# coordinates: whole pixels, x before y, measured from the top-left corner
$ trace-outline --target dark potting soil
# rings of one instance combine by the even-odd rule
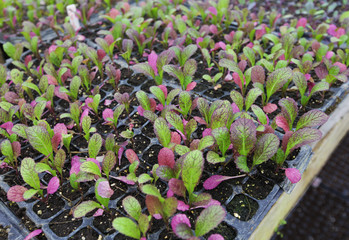
[[[154,128],[152,123],[149,123],[145,125],[142,129],[142,133],[147,136],[151,138],[155,138],[156,136],[155,131],[154,133]]]
[[[273,182],[263,177],[262,175],[256,174],[257,175],[252,175],[242,186],[244,191],[250,196],[254,198],[259,200],[264,199],[266,198],[273,188],[274,184]]]
[[[222,170],[220,173],[221,175],[228,176],[235,176],[244,175],[244,173],[239,170],[236,166],[234,160],[231,160]],[[240,178],[236,178],[230,179],[226,181],[224,181],[233,185],[241,185],[244,178],[245,177],[238,177]]]
[[[64,206],[65,205],[63,200],[56,194],[52,195],[50,195],[47,202],[38,201],[38,202],[34,204],[33,209],[33,210],[40,218],[45,219],[49,218],[59,212]]]
[[[49,224],[50,229],[58,236],[61,237],[67,236],[72,232],[78,228],[82,223],[82,219],[75,219],[69,209],[64,211],[60,214],[60,215],[53,219]]]
[[[131,116],[131,121],[134,125],[135,128],[138,128],[143,126],[147,121],[147,119],[141,116],[140,116],[138,112],[137,112]]]
[[[82,191],[77,190],[72,188],[69,182],[68,184],[64,184],[58,191],[59,194],[66,200],[72,204],[72,200],[73,201],[81,197],[82,197],[82,193],[84,193],[89,190],[89,185],[85,183],[80,183],[80,187]]]
[[[129,68],[130,69],[126,68],[122,68],[124,69],[121,69],[121,79],[124,80],[122,79],[126,79],[130,78],[133,73],[133,71]]]
[[[89,226],[87,226],[87,227],[80,230],[73,236],[68,239],[71,240],[83,240],[81,239],[88,240],[97,240],[102,239],[102,236],[99,235],[98,232],[97,232]]]
[[[333,94],[333,92],[331,91],[326,91],[324,95],[322,94],[324,93],[315,92],[317,93],[313,94],[307,105],[309,107],[314,109],[315,108],[319,108],[323,106],[325,102],[325,99],[329,99]]]
[[[208,191],[211,195],[213,199],[217,200],[222,203],[226,202],[233,193],[234,191],[233,187],[226,182],[221,182],[217,187],[213,189]]]
[[[145,151],[142,158],[144,161],[144,163],[149,164],[147,165],[153,166],[153,165],[158,163],[158,155],[159,151],[163,148],[161,145],[152,145],[149,149]]]
[[[206,91],[205,90],[204,95],[210,98],[220,98],[224,95],[224,91],[220,89],[214,90],[216,89],[210,89]]]
[[[76,138],[74,138],[71,140],[71,144],[75,145],[77,148],[82,149],[87,149],[88,147],[88,143],[86,139],[85,140],[84,136],[80,135]],[[90,136],[91,138],[91,135]]]
[[[277,163],[276,165],[275,161],[269,160],[257,166],[258,171],[265,177],[273,181],[277,184],[281,183],[285,178],[285,174],[283,169],[279,168],[278,170]],[[285,161],[285,166],[286,168],[287,164]]]
[[[115,209],[109,209],[109,211],[104,211],[103,215],[102,216],[94,217],[93,224],[101,233],[106,234],[111,234],[115,232],[115,230],[112,225],[113,220],[117,217],[122,217],[121,213],[120,213]]]
[[[132,85],[134,86],[138,86],[142,84],[149,79],[148,78],[146,75],[139,73],[138,74],[134,74],[129,78],[127,82]]]
[[[228,203],[226,207],[228,212],[233,216],[237,218],[242,221],[247,221],[251,219],[255,214],[257,211],[259,207],[258,202],[251,198],[243,194],[238,194]]]
[[[0,225],[0,240],[7,240],[8,238],[8,233],[10,230],[10,226],[6,226]]]
[[[236,238],[237,234],[237,230],[234,228],[230,226],[224,222],[223,222],[216,227],[216,228],[205,235],[204,234],[205,239],[208,239],[209,236],[213,234],[220,234],[224,239],[228,240],[232,240]]]
[[[128,188],[128,186],[127,184],[115,179],[111,178],[110,177],[109,183],[110,181],[110,186],[111,188],[114,192],[110,199],[113,200],[119,198],[125,194]]]

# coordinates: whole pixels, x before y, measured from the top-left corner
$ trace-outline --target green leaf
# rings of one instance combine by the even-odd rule
[[[81,125],[83,130],[85,134],[88,134],[90,130],[91,124],[91,118],[87,115],[83,117]]]
[[[268,76],[266,84],[267,97],[267,101],[269,100],[270,96],[271,96],[277,91],[291,78],[292,78],[292,70],[289,68],[281,68],[276,70]]]
[[[152,86],[151,88],[150,86],[150,91],[160,102],[163,106],[167,105],[165,103],[165,95],[163,91],[158,87],[156,86]]]
[[[190,152],[190,149],[186,146],[178,144],[175,146],[175,152],[180,155],[182,156],[183,155],[188,152]]]
[[[243,96],[238,92],[234,90],[232,90],[230,94],[230,96],[233,101],[233,103],[235,103],[241,112],[243,110],[244,100]]]
[[[114,167],[116,163],[116,157],[113,151],[107,151],[107,152],[104,158],[102,165],[102,169],[105,174],[106,174],[107,178],[109,178],[109,173]]]
[[[279,105],[282,109],[282,113],[283,115],[287,120],[290,127],[293,127],[293,124],[298,114],[298,110],[297,103],[292,99],[294,98],[284,98],[280,100],[279,101]]]
[[[303,74],[300,72],[295,72],[293,76],[293,81],[294,83],[298,89],[302,97],[305,93],[307,88],[307,80],[305,78],[304,74]]]
[[[134,68],[135,70],[144,74],[153,78],[153,79],[155,78],[155,74],[154,71],[151,66],[147,63],[138,63],[133,66],[133,70]]]
[[[147,185],[143,185],[141,188],[141,191],[145,194],[157,197],[160,199],[163,199],[159,191],[154,185],[148,184]]]
[[[304,128],[299,130],[298,130],[292,134],[292,135],[289,139],[285,153],[285,157],[286,157],[295,149],[318,140],[321,139],[322,134],[320,130],[316,129],[308,128]]]
[[[349,11],[347,11],[343,12],[340,16],[339,21],[342,22],[345,20],[343,19],[349,18]]]
[[[256,147],[253,158],[253,166],[259,165],[260,164],[268,160],[275,155],[279,146],[280,142],[278,138],[275,134],[269,133],[268,133],[259,138]]]
[[[182,165],[182,179],[187,190],[188,190],[189,194],[192,194],[194,190],[200,179],[203,169],[204,163],[203,159],[202,152],[198,150],[195,150],[190,152],[186,155]]]
[[[174,112],[171,111],[166,113],[166,120],[176,129],[180,131],[184,134],[184,127],[183,122],[180,116]]]
[[[166,199],[165,200],[162,204],[163,206],[163,210],[164,218],[166,218],[166,219],[170,217],[174,214],[176,213],[178,202],[176,198],[175,197],[171,197]]]
[[[138,221],[139,228],[140,230],[143,234],[144,235],[146,235],[147,230],[148,231],[150,223],[149,220],[148,216],[144,214],[141,214]]]
[[[86,161],[82,163],[80,167],[80,170],[84,172],[92,174],[97,175],[100,177],[101,177],[101,172],[99,168],[96,163],[95,163],[91,161]]]
[[[121,233],[129,237],[135,238],[136,239],[140,239],[141,235],[140,229],[139,228],[137,224],[130,219],[125,217],[119,217],[115,219],[114,219],[112,224],[115,229]]]
[[[73,212],[73,214],[74,218],[78,218],[83,217],[88,213],[92,211],[97,208],[102,208],[100,204],[94,201],[90,201],[92,200],[83,202],[77,206]]]
[[[225,157],[221,157],[216,153],[212,151],[209,151],[206,158],[207,158],[207,161],[212,164],[221,163],[221,162],[225,162]]]
[[[245,107],[246,109],[244,110],[248,111],[251,106],[259,96],[263,94],[262,90],[258,88],[254,88],[250,90],[247,95],[245,101]]]
[[[164,147],[168,147],[170,143],[171,139],[171,133],[166,121],[161,117],[160,117],[156,119],[154,123],[154,130],[157,137],[159,141]]]
[[[185,132],[187,137],[190,138],[191,138],[191,134],[197,129],[197,123],[195,119],[190,119],[192,120],[189,120],[185,127]]]
[[[243,50],[244,55],[247,57],[251,64],[251,66],[254,66],[255,64],[255,52],[249,47],[244,47]]]
[[[16,47],[10,42],[6,42],[3,46],[3,48],[5,52],[9,57],[14,58],[16,51]],[[15,58],[14,60],[16,60]]]
[[[183,116],[186,117],[190,110],[192,106],[192,101],[190,95],[187,91],[184,91],[180,93],[179,98],[179,104],[180,108],[182,111]]]
[[[329,83],[327,82],[321,81],[323,82],[319,82],[316,84],[315,85],[312,89],[309,96],[311,96],[316,92],[327,91],[329,88]]]
[[[213,136],[209,135],[204,137],[200,140],[198,147],[198,150],[203,150],[208,147],[212,146],[215,142],[215,140]]]
[[[213,205],[203,210],[200,214],[196,221],[195,228],[195,235],[198,236],[202,236],[209,232],[218,226],[224,219],[226,215],[226,212],[222,206],[218,205]]]
[[[64,163],[66,159],[66,154],[64,150],[63,149],[59,149],[56,154],[53,162],[54,167],[61,173],[59,174],[62,174],[62,170],[64,165]]]
[[[242,156],[237,157],[235,162],[237,167],[242,171],[247,173],[251,171],[250,170],[247,164],[247,160],[246,156],[240,155]]]
[[[23,198],[26,200],[28,200],[34,196],[39,190],[40,189],[30,189],[26,191],[25,191],[23,195]]]
[[[297,124],[296,130],[307,127],[313,127],[320,126],[325,123],[328,119],[328,116],[323,112],[319,110],[314,109],[314,110],[309,111],[302,115],[298,121]]]
[[[146,93],[145,92],[140,90],[141,91],[137,91],[136,96],[138,101],[141,105],[144,110],[151,110],[150,100],[149,99]]]
[[[127,196],[127,197],[123,199],[122,204],[124,208],[128,215],[132,217],[133,218],[138,221],[141,214],[141,206],[137,199],[135,197],[131,196]]]
[[[256,127],[251,119],[241,118],[237,120],[231,125],[230,133],[231,131],[231,141],[233,144],[234,149],[235,149],[242,155],[247,156],[248,154],[253,148],[255,144],[256,140]]]
[[[39,173],[47,171],[52,172],[52,171],[51,167],[48,164],[40,162],[35,165],[35,170],[38,174]]]
[[[90,138],[90,140],[88,146],[88,150],[90,158],[96,158],[102,146],[102,138],[100,134],[96,133]]]
[[[225,155],[225,154],[229,147],[231,143],[230,138],[229,130],[225,127],[221,127],[213,130],[212,129],[212,134],[214,137],[221,152],[224,157]]]
[[[25,131],[30,144],[38,151],[46,156],[47,156],[51,155],[53,150],[52,147],[51,140],[48,132],[44,127],[38,126],[31,126],[33,127],[28,127]]]
[[[262,36],[264,37],[262,38],[265,38],[273,42],[275,46],[276,45],[279,43],[279,38],[273,34],[266,34]]]
[[[35,189],[40,189],[40,180],[38,175],[35,170],[35,161],[31,158],[24,158],[21,163],[21,167],[20,169],[21,175],[24,181],[29,185]]]
[[[36,91],[39,95],[43,95],[42,94],[40,90],[37,85],[34,84],[30,82],[25,81],[27,82],[23,82],[22,85],[22,86],[27,87],[31,89]]]
[[[14,155],[11,143],[9,140],[5,139],[1,144],[0,147],[2,154],[7,157],[11,159],[12,162],[13,158]]]

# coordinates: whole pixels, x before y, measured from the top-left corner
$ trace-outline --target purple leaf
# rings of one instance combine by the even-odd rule
[[[24,187],[19,185],[15,185],[8,190],[7,195],[8,200],[15,202],[18,202],[25,201],[23,195],[28,189]]]
[[[102,216],[104,212],[104,209],[99,208],[93,215],[95,217]]]
[[[275,121],[276,125],[284,130],[284,132],[288,132],[290,129],[290,127],[285,117],[279,114],[279,116],[278,114],[275,118]]]
[[[98,186],[97,190],[99,195],[103,198],[109,198],[113,195],[114,191],[111,189],[108,181],[101,181],[98,185]]]
[[[277,106],[276,104],[268,103],[267,105],[263,107],[263,111],[267,113],[271,113],[277,110]]]
[[[298,109],[296,101],[292,98],[284,98],[280,100],[279,101],[278,103],[281,108],[281,111],[283,115],[287,120],[289,124],[289,127],[292,128],[294,122],[298,114]]]
[[[168,186],[169,184],[169,189],[175,194],[179,196],[180,196],[184,197],[185,195],[186,189],[184,185],[183,181],[175,178],[173,178],[169,181]]]
[[[328,74],[329,74],[326,66],[324,63],[321,63],[319,66],[314,69],[316,74],[320,80],[325,79]]]
[[[20,156],[21,154],[21,146],[20,142],[16,141],[15,141],[11,143],[12,149],[15,156],[16,157]]]
[[[179,200],[178,201],[177,209],[181,211],[186,211],[190,209],[190,206],[184,203],[183,201]]]
[[[259,66],[254,66],[251,71],[251,79],[253,83],[258,82],[262,84],[266,83],[265,82],[265,73],[264,68],[258,65]]]
[[[114,113],[112,109],[110,109],[108,108],[104,110],[102,116],[103,114],[103,119],[107,122],[111,122],[110,119],[113,119],[113,115]]]
[[[285,155],[288,156],[288,154],[292,152],[295,149],[303,146],[307,144],[309,144],[318,140],[321,139],[322,135],[321,131],[317,129],[305,128],[298,130],[292,134],[292,135],[289,139],[286,150]]]
[[[217,9],[215,7],[211,6],[208,8],[208,11],[212,13],[212,14],[216,16],[217,14]]]
[[[171,224],[172,230],[174,230],[175,231],[178,224],[185,224],[190,228],[191,226],[190,221],[186,215],[184,214],[179,214],[175,215],[172,219]]]
[[[298,169],[294,168],[286,168],[285,171],[286,176],[292,183],[296,183],[300,181],[301,179],[301,174]]]
[[[205,180],[205,181],[203,185],[206,190],[210,190],[215,188],[223,181],[228,180],[234,178],[234,177],[225,176],[219,175],[214,175]]]
[[[127,177],[125,176],[118,176],[120,177],[116,177],[116,179],[121,181],[129,185],[135,185],[135,182],[131,180],[127,179]]]
[[[224,240],[224,238],[219,234],[214,234],[210,235],[211,236],[207,239],[210,240]]]
[[[54,194],[58,189],[60,185],[60,181],[59,181],[58,177],[52,177],[49,182],[47,188],[47,193],[50,194]]]
[[[80,171],[80,167],[82,163],[80,161],[80,157],[76,156],[75,155],[72,159],[71,164],[70,175],[74,174],[78,174]]]
[[[131,164],[135,161],[138,161],[139,163],[139,159],[136,153],[131,149],[127,149],[125,153],[126,154],[126,158],[128,159]]]
[[[194,89],[197,84],[196,82],[192,82],[188,84],[186,88],[186,91],[190,91]]]
[[[42,230],[40,229],[36,229],[38,230],[35,230],[30,233],[28,233],[30,234],[26,236],[24,240],[29,240],[36,236],[40,235],[42,232]]]
[[[151,67],[153,70],[156,76],[157,74],[158,76],[157,63],[158,55],[153,51],[148,55],[148,62]]]
[[[5,129],[9,135],[13,134],[12,130],[13,126],[13,123],[11,122],[5,122],[7,123],[2,123],[4,124],[0,125],[0,127]]]
[[[67,94],[67,93],[62,92],[60,91],[60,87],[56,87],[54,91],[54,92],[57,97],[67,101],[68,102],[70,102],[69,98]]]
[[[159,151],[158,158],[158,162],[160,166],[169,166],[167,167],[173,168],[175,164],[174,154],[173,151],[168,148],[163,148]]]
[[[57,123],[59,124],[56,124],[53,130],[55,134],[58,133],[62,134],[66,134],[68,133],[67,130],[67,126],[66,128],[65,124],[61,123]]]

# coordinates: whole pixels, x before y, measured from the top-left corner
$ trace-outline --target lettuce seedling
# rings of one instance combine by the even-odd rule
[[[19,202],[28,200],[31,198],[36,198],[35,196],[36,194],[40,195],[41,199],[40,200],[44,202],[47,202],[49,195],[54,194],[60,186],[60,180],[56,177],[52,177],[49,182],[47,187],[41,185],[38,173],[36,169],[37,164],[35,162],[32,158],[24,158],[21,163],[20,173],[24,181],[32,188],[28,189],[25,187],[18,185],[11,187],[7,193],[7,197],[9,201]],[[43,189],[47,189],[47,194],[45,199]]]
[[[78,73],[79,67],[83,60],[83,56],[79,55],[80,56],[75,56],[72,60],[71,62],[65,62],[61,64],[61,67],[66,67],[70,69],[72,76],[76,76]]]
[[[153,216],[157,218],[162,218],[167,226],[168,226],[169,222],[169,218],[174,215],[177,209],[178,201],[175,197],[163,198],[158,190],[154,185],[148,184],[141,186],[141,190],[145,195],[146,193],[146,205],[149,212],[151,216]]]
[[[293,77],[293,81],[297,87],[300,93],[301,97],[301,103],[304,108],[308,103],[314,93],[319,92],[327,91],[329,88],[329,83],[327,82],[322,81],[315,84],[315,85],[308,89],[308,96],[306,95],[306,91],[308,87],[308,84],[306,79],[303,73],[297,72],[295,72]]]
[[[117,89],[121,76],[121,71],[120,69],[116,69],[112,64],[109,63],[105,65],[106,73],[109,78],[108,82],[115,88],[113,89]]]
[[[180,47],[176,46],[169,48],[173,51],[178,62],[181,67],[184,67],[185,64],[190,58],[197,50],[197,46],[195,44],[191,44],[182,49]]]
[[[85,99],[85,106],[86,104],[88,108],[92,109],[94,113],[95,113],[97,117],[98,115],[98,107],[101,99],[101,95],[99,94],[94,95],[91,99],[91,97]]]
[[[173,100],[181,91],[180,89],[174,89],[172,90],[168,93],[166,86],[162,85],[158,85],[160,86],[154,86],[150,87],[150,91],[160,103],[155,108],[163,112],[161,112],[162,117],[166,117],[165,115],[167,111],[172,109],[173,107],[174,109],[174,105],[171,105],[171,104]]]
[[[37,36],[35,36],[29,39],[30,41],[26,40],[29,42],[22,42],[22,45],[26,48],[28,49],[34,54],[37,59],[41,60],[41,57],[38,51],[38,47],[39,39]]]
[[[101,79],[104,79],[103,74],[103,61],[105,61],[101,55],[98,54],[101,53],[83,43],[82,42],[79,46],[79,48],[80,52],[84,53],[85,57],[89,58],[95,65],[96,66],[97,66]],[[104,54],[105,56],[105,53]]]
[[[88,145],[88,149],[89,157],[92,158],[96,158],[101,149],[103,141],[101,135],[97,133],[95,133],[90,139]]]
[[[122,44],[122,49],[123,53],[121,55],[125,60],[128,64],[128,65],[130,64],[131,56],[133,48],[133,41],[129,39],[123,39]]]
[[[91,127],[91,118],[87,115],[83,117],[81,122],[81,126],[84,133],[85,133],[84,138],[85,138],[87,142],[88,141],[90,140],[90,134],[96,132],[96,128],[95,127]]]
[[[114,192],[110,187],[108,180],[104,178],[100,178],[96,181],[95,186],[95,195],[98,202],[90,200],[91,201],[85,201],[80,204],[76,206],[73,212],[73,216],[76,218],[79,218],[84,216],[88,213],[98,208],[98,209],[94,215],[95,216],[100,216],[103,214],[104,210],[109,211],[109,204],[110,198],[114,193]]]
[[[156,108],[156,102],[153,98],[149,98],[147,94],[144,91],[140,90],[141,91],[137,91],[136,96],[137,99],[140,104],[141,105],[137,107],[137,110],[140,115],[145,117],[154,122],[157,117],[157,115],[156,114],[152,114],[155,112]],[[148,117],[150,116],[151,118],[149,119]]]
[[[197,123],[195,119],[192,119],[188,121],[184,120],[186,119],[181,119],[181,117],[179,115],[172,111],[170,111],[166,113],[166,120],[173,126],[186,142],[187,146],[190,143],[192,138],[191,135],[197,128]]]
[[[6,54],[15,61],[20,61],[21,56],[23,52],[23,45],[20,43],[18,43],[14,45],[10,42],[6,42],[3,46],[3,48]]]
[[[60,68],[57,72],[54,66],[50,63],[46,63],[43,68],[45,72],[47,75],[47,77],[51,84],[63,86],[64,86],[65,81],[64,83],[63,78],[62,76],[66,73],[68,69],[64,67]]]
[[[132,196],[127,196],[122,202],[123,208],[132,219],[125,217],[118,217],[114,219],[112,224],[115,229],[121,233],[129,237],[137,239],[146,240],[146,234],[149,228],[150,224],[151,216],[148,216],[142,213],[141,206],[137,199]],[[132,220],[133,218],[136,222],[136,223]]]
[[[234,122],[231,126],[230,133],[231,141],[233,145],[233,148],[238,154],[235,161],[238,168],[245,172],[249,172],[257,165],[261,164],[274,156],[279,146],[279,139],[275,134],[271,133],[264,134],[257,139],[257,129],[252,119],[240,118]],[[247,159],[248,155],[252,155],[253,161],[252,166],[248,166]]]
[[[234,104],[238,107],[239,111],[243,111],[245,105],[245,111],[247,112],[259,96],[260,96],[264,93],[258,88],[253,88],[251,89],[250,89],[245,98],[244,100],[243,96],[238,92],[234,90],[232,92],[231,90],[230,96],[233,101]]]
[[[197,69],[197,64],[195,60],[193,59],[189,59],[184,63],[182,67],[181,66],[171,65],[165,65],[162,69],[170,75],[177,78],[181,84],[182,90],[190,91],[191,90],[196,86],[196,82],[192,82],[193,78],[194,75]]]
[[[215,86],[218,80],[221,79],[222,75],[223,77],[223,73],[220,73],[220,72],[216,74],[215,75],[213,78],[209,75],[207,74],[203,75],[203,77],[202,78],[210,83],[214,84],[212,85]]]
[[[346,66],[338,62],[337,62],[333,64],[326,58],[324,58],[322,63],[317,67],[314,69],[316,74],[319,78],[320,79],[327,82],[332,86],[332,84],[334,84],[336,80],[338,80],[342,82],[346,82],[348,78],[347,76],[349,75]]]
[[[190,219],[184,214],[179,214],[175,215],[172,219],[171,224],[172,229],[176,235],[178,237],[182,239],[195,239],[202,236],[206,234],[218,226],[224,219],[226,215],[226,212],[222,206],[218,205],[212,205],[203,210],[200,214],[196,220],[194,233],[191,228]],[[223,239],[223,237],[218,234],[213,234],[208,238],[209,240],[214,239]]]
[[[1,167],[4,163],[8,166],[17,170],[18,164],[17,158],[21,155],[21,146],[20,142],[16,141],[10,142],[10,140],[6,139],[1,142],[0,147],[1,152],[5,158],[3,160],[2,159],[0,163]]]
[[[25,132],[29,142],[32,146],[35,149],[41,153],[46,157],[49,157],[52,161],[53,159],[53,142],[52,144],[51,139],[53,136],[53,131],[50,129],[52,136],[50,134],[46,127],[42,126],[33,126],[25,129]]]
[[[126,31],[126,35],[136,44],[138,48],[138,52],[140,56],[142,56],[147,43],[151,42],[153,40],[152,37],[148,38],[143,34],[133,29],[127,29]]]
[[[153,50],[148,56],[148,62],[146,63],[139,63],[134,65],[133,68],[138,71],[141,72],[146,75],[152,77],[155,81],[157,85],[161,85],[163,81],[163,71],[164,73],[163,67],[168,64],[170,63],[174,56],[174,52],[170,49],[165,51],[164,51],[159,55],[157,55]]]
[[[67,118],[67,117],[72,119],[75,123],[79,130],[80,132],[80,121],[81,109],[78,102],[75,102],[70,104],[70,113],[64,113],[60,115],[60,118]],[[86,111],[85,109],[84,113]],[[88,109],[87,112],[88,114]]]
[[[95,78],[96,72],[90,72],[86,66],[82,65],[81,64],[78,68],[78,72],[81,79],[82,85],[84,89],[88,92],[91,92],[91,85],[94,78]]]
[[[114,42],[114,39],[112,35],[107,35],[103,38],[96,38],[95,42],[102,48],[109,57],[112,62],[114,58],[113,54],[114,48],[116,41],[116,39]]]
[[[113,110],[108,108],[103,111],[103,118],[108,125],[112,125],[115,130],[117,129],[118,121],[118,120],[120,116],[124,110],[125,109],[125,105],[121,104],[122,105],[118,105],[118,108],[117,106],[113,112]]]

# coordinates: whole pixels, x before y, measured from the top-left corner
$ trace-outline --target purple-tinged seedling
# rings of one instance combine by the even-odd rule
[[[35,237],[41,234],[42,232],[42,230],[40,229],[36,229],[38,230],[35,230],[29,233],[24,239],[25,240],[30,240]]]
[[[196,82],[192,82],[193,78],[194,75],[197,69],[197,64],[195,60],[193,59],[189,59],[184,63],[182,67],[170,64],[171,65],[165,65],[162,69],[170,75],[177,78],[181,84],[182,90],[190,91],[191,90],[196,86]]]
[[[114,95],[114,99],[121,105],[123,105],[128,115],[130,114],[130,104],[131,100],[129,95],[128,93],[124,93],[122,94],[118,92],[117,91]]]
[[[97,66],[101,79],[104,79],[103,74],[103,62],[108,59],[105,59],[101,57],[103,56],[99,55],[100,50],[99,52],[83,43],[82,42],[79,46],[79,50],[83,53],[84,53],[85,57],[89,59]],[[103,50],[104,54],[105,56],[105,52]]]
[[[72,119],[75,123],[79,130],[80,130],[80,121],[81,109],[79,105],[79,102],[75,102],[70,104],[70,113],[64,113],[60,115],[60,118],[67,118],[67,117]],[[88,110],[87,110],[84,111],[84,115],[87,115],[88,113]],[[86,111],[87,114],[85,114],[85,111]]]
[[[17,157],[21,155],[21,146],[20,142],[16,141],[10,142],[10,140],[6,139],[1,142],[0,147],[1,152],[5,158],[2,160],[1,160],[0,164],[3,165],[3,163],[6,163],[6,165],[11,167],[12,168],[17,169],[18,165]]]
[[[75,218],[79,218],[84,216],[88,213],[96,209],[97,208],[98,209],[94,215],[95,216],[100,216],[103,214],[104,210],[109,211],[109,204],[110,198],[114,193],[114,192],[110,187],[108,180],[104,178],[100,178],[96,181],[95,188],[95,195],[98,202],[93,201],[91,200],[82,202],[82,203],[75,207],[74,212],[73,210],[73,215]]]
[[[108,82],[115,88],[113,89],[117,89],[121,76],[121,71],[120,69],[116,69],[112,64],[108,63],[105,68],[106,72],[106,73],[109,78]]]
[[[115,229],[121,233],[129,237],[137,239],[145,240],[146,234],[148,230],[150,225],[150,221],[151,217],[144,214],[142,212],[141,206],[137,199],[132,196],[127,196],[122,202],[123,208],[132,219],[125,217],[119,217],[114,219],[112,224]],[[136,222],[136,223],[132,220],[133,218]]]
[[[172,90],[168,93],[166,86],[162,85],[158,85],[160,86],[154,86],[150,87],[150,91],[160,103],[156,107],[156,109],[161,111],[161,116],[164,117],[168,111],[174,108],[175,108],[175,106],[171,104],[173,100],[181,91],[180,89],[174,89]]]
[[[60,65],[62,66],[60,67],[66,67],[70,69],[72,76],[76,76],[78,73],[79,67],[83,60],[83,56],[79,55],[80,56],[75,56],[72,60],[71,62],[66,61]]]
[[[25,201],[31,198],[36,198],[35,195],[38,194],[41,196],[41,201],[47,202],[49,195],[55,194],[60,185],[60,180],[56,177],[52,177],[49,182],[47,187],[41,185],[38,173],[37,165],[32,158],[24,158],[21,163],[20,173],[24,181],[32,188],[28,190],[28,189],[22,186],[16,185],[10,188],[8,192],[7,191],[7,196],[8,200],[18,202]],[[46,199],[44,196],[43,189],[47,189]]]
[[[130,64],[132,51],[133,49],[133,41],[129,39],[123,39],[122,44],[122,49],[123,53],[121,55],[125,60],[128,64]]]
[[[88,149],[89,157],[92,158],[96,158],[100,151],[102,146],[103,140],[100,134],[96,133],[90,138],[90,140],[88,144]]]
[[[304,74],[299,72],[295,72],[297,73],[294,73],[293,81],[297,87],[300,93],[301,97],[301,103],[304,108],[308,103],[314,93],[319,92],[327,91],[329,88],[329,83],[324,81],[319,82],[315,84],[310,88],[308,90],[308,95],[306,95],[306,91],[308,87],[308,84]]]
[[[64,81],[61,80],[63,79],[62,77],[67,71],[68,69],[65,67],[60,68],[57,72],[55,68],[51,63],[46,63],[43,68],[45,72],[48,76],[47,76],[50,83],[50,84],[64,86]]]
[[[140,63],[136,64],[133,68],[138,71],[141,72],[146,75],[152,77],[155,81],[157,85],[161,85],[163,81],[163,71],[164,73],[163,67],[168,64],[170,63],[174,56],[174,52],[171,49],[164,51],[159,55],[157,55],[153,50],[148,56],[148,62],[146,63]]]
[[[196,45],[192,44],[189,45],[182,49],[180,47],[176,46],[169,48],[173,51],[178,62],[181,67],[184,67],[185,64],[190,58],[196,52],[198,47]]]
[[[112,62],[114,58],[113,54],[114,48],[116,41],[116,39],[114,42],[114,39],[112,35],[107,35],[103,38],[96,38],[95,42],[104,50],[109,57]]]
[[[133,29],[127,29],[126,31],[126,35],[137,45],[138,49],[138,54],[142,56],[145,48],[147,44],[153,40],[152,37],[148,38],[143,34]]]
[[[121,104],[116,107],[114,111],[113,110],[108,108],[103,111],[103,118],[108,125],[112,125],[115,130],[117,129],[118,121],[118,120],[120,116],[124,110],[125,109],[125,105]]]
[[[172,111],[170,111],[166,113],[166,119],[178,132],[186,142],[186,143],[188,146],[191,141],[191,135],[197,128],[197,123],[195,119],[190,119],[192,120],[186,121],[187,120],[181,118],[179,115]]]
[[[178,237],[182,239],[195,239],[202,236],[206,234],[218,226],[224,219],[226,215],[226,212],[222,206],[218,205],[212,205],[203,210],[200,214],[196,220],[195,227],[195,232],[192,231],[190,222],[188,218],[185,214],[179,214],[175,215],[172,219],[171,224],[172,229],[176,235]],[[212,235],[208,238],[212,240]],[[220,236],[218,233],[213,235]]]

